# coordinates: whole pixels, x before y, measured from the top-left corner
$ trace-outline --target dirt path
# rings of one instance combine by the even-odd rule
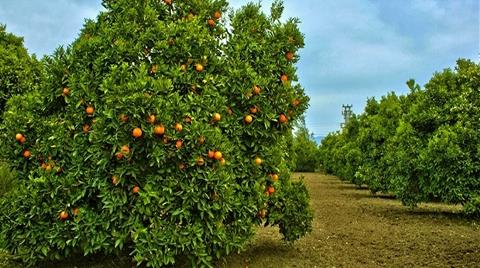
[[[424,204],[412,211],[400,204],[400,202],[387,197],[375,197],[367,190],[360,190],[333,177],[319,174],[303,174],[310,191],[315,217],[313,225],[313,232],[300,240],[292,248],[281,243],[277,228],[264,228],[260,229],[249,250],[241,254],[229,257],[223,266],[227,267],[328,267],[480,267],[480,222],[462,218],[459,207],[436,204]]]

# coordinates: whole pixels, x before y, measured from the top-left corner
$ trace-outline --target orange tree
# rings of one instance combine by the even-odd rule
[[[40,82],[42,75],[41,66],[35,57],[31,57],[23,45],[23,39],[12,34],[6,31],[6,26],[0,24],[0,122],[1,120],[1,113],[3,112],[6,102],[12,95],[24,93],[35,86]]]
[[[45,61],[46,75],[43,88],[9,100],[2,132],[2,154],[17,171],[22,182],[16,191],[10,192],[0,203],[0,246],[33,265],[43,260],[60,259],[76,254],[118,254],[125,251],[132,255],[136,263],[157,267],[172,264],[182,258],[190,259],[192,266],[211,266],[215,260],[244,247],[254,233],[255,225],[277,225],[287,242],[295,241],[311,229],[312,214],[308,206],[309,195],[303,183],[291,181],[287,163],[289,155],[288,147],[292,122],[307,109],[308,99],[297,81],[295,65],[297,50],[303,46],[303,37],[297,28],[298,20],[279,21],[284,7],[280,2],[273,3],[270,16],[262,13],[259,5],[250,4],[224,17],[228,4],[225,0],[157,1],[104,0],[105,11],[94,21],[87,21],[77,40],[68,49],[60,49]]]

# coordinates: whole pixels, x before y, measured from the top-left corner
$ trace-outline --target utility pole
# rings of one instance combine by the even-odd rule
[[[343,127],[347,124],[351,117],[353,113],[352,110],[353,105],[342,105],[342,114],[344,118],[344,122],[342,124],[341,122],[341,127],[343,130]]]

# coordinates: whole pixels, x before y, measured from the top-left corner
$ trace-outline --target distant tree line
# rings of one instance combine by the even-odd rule
[[[411,91],[405,96],[398,96],[394,93],[390,93],[378,100],[372,98],[368,100],[365,110],[362,114],[352,117],[342,131],[329,134],[320,144],[319,159],[323,170],[358,185],[367,185],[372,192],[393,193],[406,205],[414,206],[421,202],[434,201],[463,205],[466,213],[480,215],[480,205],[480,65],[468,60],[460,59],[454,70],[448,69],[435,74],[423,89],[412,80],[406,82]]]

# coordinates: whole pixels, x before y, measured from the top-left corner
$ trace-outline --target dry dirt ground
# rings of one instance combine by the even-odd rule
[[[413,210],[403,206],[398,201],[386,196],[375,196],[365,189],[359,189],[352,185],[342,182],[335,177],[319,174],[307,173],[303,175],[310,191],[312,208],[315,214],[313,225],[313,232],[298,241],[292,246],[288,246],[283,243],[276,228],[260,228],[255,239],[244,253],[229,256],[225,261],[218,264],[219,267],[265,268],[294,267],[480,267],[480,222],[467,219],[461,215],[461,207],[438,204],[423,204]],[[131,264],[111,259],[94,258],[74,264],[56,264],[48,266],[69,268],[78,267],[131,267]]]

